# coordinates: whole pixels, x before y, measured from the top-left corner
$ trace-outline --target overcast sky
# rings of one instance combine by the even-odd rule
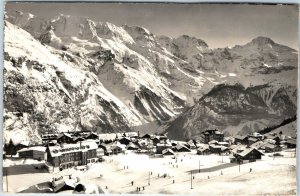
[[[298,50],[298,7],[294,5],[255,5],[237,4],[233,5],[225,4],[147,4],[125,3],[57,3],[11,3],[6,4],[6,10],[19,10],[29,12],[41,17],[45,17],[50,18],[60,14],[83,16],[100,21],[105,21],[120,25],[125,23],[129,25],[136,25],[145,27],[155,34],[160,35],[166,35],[172,37],[178,37],[179,35],[186,34],[202,39],[212,48],[231,46],[238,44],[244,44],[250,41],[257,36],[265,36],[269,37],[278,43],[283,44]]]

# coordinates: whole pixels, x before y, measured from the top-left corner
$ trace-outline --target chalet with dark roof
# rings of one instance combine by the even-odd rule
[[[99,137],[96,133],[92,132],[90,133],[86,136],[85,135],[85,139],[89,139],[98,140],[99,138]]]
[[[237,144],[242,144],[247,145],[248,143],[248,135],[242,135],[244,136],[240,135],[236,135],[234,138],[234,143]]]
[[[205,144],[208,144],[210,141],[215,140],[219,142],[223,141],[224,139],[224,135],[221,131],[215,130],[207,130],[203,132],[202,135],[203,139]]]
[[[259,151],[258,150],[254,148],[248,147],[249,148],[245,148],[241,151],[237,151],[239,152],[233,155],[238,159],[236,160],[247,160],[251,162],[258,160],[256,159],[261,159],[261,156],[265,155]]]
[[[72,136],[68,133],[61,133],[57,138],[57,142],[61,144],[64,143],[65,143],[69,144],[74,143]]]

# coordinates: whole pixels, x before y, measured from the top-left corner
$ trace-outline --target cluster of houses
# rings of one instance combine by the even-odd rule
[[[270,152],[277,152],[283,150],[281,149],[290,148],[296,148],[296,138],[294,138],[288,137],[279,133],[267,133],[262,135],[262,134],[256,132],[254,133],[242,136],[238,135],[234,138],[235,144],[238,144],[250,146],[259,150],[263,152],[269,153]]]
[[[42,136],[43,146],[24,147],[18,151],[19,157],[24,158],[31,158],[39,160],[45,160],[48,168],[57,169],[64,169],[76,166],[85,165],[102,160],[104,155],[108,156],[113,154],[124,153],[127,151],[133,151],[137,153],[146,153],[152,155],[158,154],[161,155],[175,155],[175,153],[185,152],[185,153],[197,151],[197,155],[221,154],[230,154],[230,158],[232,162],[236,161],[245,160],[254,161],[261,158],[264,153],[280,151],[283,148],[296,148],[296,139],[284,137],[280,134],[263,134],[255,133],[244,136],[228,137],[224,137],[224,134],[218,130],[207,130],[202,133],[200,140],[178,141],[171,140],[164,134],[157,135],[147,134],[140,136],[139,133],[134,132],[118,133],[98,134],[91,132],[80,132],[53,134],[47,134]]]

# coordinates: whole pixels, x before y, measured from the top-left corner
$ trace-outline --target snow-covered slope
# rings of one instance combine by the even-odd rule
[[[119,26],[103,21],[94,21],[83,17],[60,15],[50,20],[42,19],[31,14],[17,11],[6,12],[5,41],[5,114],[19,124],[19,132],[25,135],[30,132],[38,138],[38,132],[49,131],[60,131],[80,129],[87,130],[96,130],[104,132],[113,131],[126,131],[132,126],[137,126],[154,121],[163,122],[174,119],[186,109],[196,103],[216,85],[223,83],[233,84],[240,83],[246,87],[270,84],[273,90],[254,92],[268,102],[267,98],[275,96],[282,88],[294,104],[296,103],[297,51],[281,45],[277,44],[268,38],[258,37],[245,45],[213,50],[203,40],[186,35],[175,38],[155,35],[143,27],[125,25]],[[6,138],[16,130],[13,125],[5,126]],[[32,122],[27,124],[21,120],[24,112]],[[23,85],[14,85],[17,81]],[[21,127],[31,126],[26,130]]]
[[[5,50],[4,73],[4,131],[4,137],[7,139],[12,138],[15,140],[29,140],[34,141],[39,138],[39,133],[50,131],[73,131],[76,129],[110,131],[129,130],[129,126],[133,126],[141,124],[143,120],[134,110],[128,107],[104,87],[95,74],[88,71],[83,71],[62,60],[59,56],[52,53],[52,49],[43,45],[32,37],[29,33],[5,21]]]

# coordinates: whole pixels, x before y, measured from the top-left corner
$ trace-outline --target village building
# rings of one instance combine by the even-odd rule
[[[229,150],[227,147],[218,145],[209,145],[209,148],[211,153],[220,154],[228,152]]]
[[[158,136],[154,136],[156,137],[151,138],[153,145],[155,146],[160,142],[160,138]]]
[[[58,134],[52,133],[46,133],[48,134],[43,134],[41,138],[42,138],[42,143],[44,144],[48,143],[48,142],[53,140],[57,140],[58,136]]]
[[[51,140],[44,144],[45,147],[50,146],[54,146],[58,144],[57,141],[58,140]]]
[[[207,155],[211,154],[211,152],[209,146],[201,146],[203,147],[199,147],[197,150],[197,154],[200,155]]]
[[[147,150],[151,140],[149,139],[138,139],[138,142],[137,140],[136,144],[140,149]]]
[[[77,136],[78,137],[73,137],[73,143],[77,143],[85,140],[83,137]]]
[[[258,149],[258,150],[262,148],[260,147],[263,147],[266,143],[263,141],[258,141],[250,145],[250,147]]]
[[[114,144],[116,145],[112,145],[111,148],[113,154],[117,154],[125,152],[126,149],[124,145],[120,144]]]
[[[27,158],[39,160],[46,160],[46,147],[40,146],[32,146],[34,147],[24,148],[18,151],[19,157],[22,158]]]
[[[232,150],[230,151],[234,154],[236,154],[241,152],[247,148],[247,146],[240,144],[239,145],[233,146],[231,146]]]
[[[218,145],[220,143],[216,140],[213,140],[208,143],[210,145]]]
[[[277,152],[281,151],[281,147],[277,145],[268,143],[265,144],[265,145],[261,147],[266,153]]]
[[[233,155],[238,159],[236,160],[240,160],[252,162],[258,160],[256,159],[261,159],[261,156],[265,155],[259,151],[258,150],[254,148],[248,147],[249,148],[244,148],[242,151],[235,154]]]
[[[196,148],[202,147],[201,146],[202,144],[201,143],[198,139],[196,141],[195,139],[195,144]]]
[[[130,142],[126,147],[127,150],[138,150],[139,148],[132,142]]]
[[[101,158],[105,155],[105,153],[103,149],[101,148],[97,148],[96,151],[96,157]]]
[[[234,138],[234,143],[237,144],[242,144],[247,145],[248,143],[248,135],[242,135],[244,136],[238,135],[237,134]]]
[[[197,148],[193,140],[189,140],[186,144],[187,147],[191,149],[196,149]]]
[[[281,140],[281,136],[279,135],[276,134],[278,133],[270,133],[272,134],[267,134],[263,135],[267,138],[265,139],[273,140],[275,144],[279,145]]]
[[[52,178],[51,185],[51,187],[55,193],[61,192],[67,190],[74,190],[75,186],[76,182],[77,184],[77,179],[70,177],[72,176],[65,177],[61,176],[57,178]]]
[[[74,141],[72,137],[69,133],[61,133],[57,138],[57,142],[60,144],[65,143],[69,144],[74,143]]]
[[[164,141],[168,140],[168,138],[166,134],[163,133],[159,135],[159,139]]]
[[[123,133],[124,137],[135,138],[136,138],[138,137],[138,133],[136,132],[127,132]]]
[[[85,135],[85,139],[87,139],[98,140],[99,138],[99,137],[96,133],[90,132],[86,137]]]
[[[172,148],[172,144],[170,142],[166,141],[162,141],[162,143],[158,143],[156,147],[156,153],[158,154],[162,154],[162,151],[165,149],[170,148],[171,149]]]
[[[229,147],[229,143],[227,142],[218,142],[218,145],[222,146]]]
[[[146,139],[150,139],[151,137],[151,135],[150,134],[146,134],[144,135],[140,138]]]
[[[206,130],[206,131],[202,133],[202,136],[204,140],[205,145],[206,143],[207,145],[210,141],[215,140],[219,142],[223,141],[224,137],[224,135],[221,131],[215,130]]]
[[[109,155],[122,153],[125,152],[126,148],[126,146],[122,144],[118,141],[114,141],[116,142],[112,142],[108,144],[105,144],[103,143],[98,146],[103,149],[105,153],[105,155]]]
[[[180,152],[191,152],[191,150],[187,147],[184,145],[180,143],[178,143],[174,149],[175,151]]]
[[[22,141],[15,146],[17,151],[24,148],[28,148],[30,144],[29,145],[29,141]]]
[[[295,139],[287,139],[285,143],[288,149],[289,148],[296,148],[297,142],[297,140]]]
[[[128,145],[131,141],[132,140],[128,137],[124,137],[119,140],[119,141],[121,144]]]
[[[173,150],[169,148],[165,149],[164,149],[161,154],[164,155],[174,155],[175,154]]]
[[[260,140],[258,138],[249,136],[248,139],[248,145],[251,145]]]
[[[64,144],[60,146],[48,146],[46,150],[47,154],[47,161],[53,168],[54,169],[58,168],[62,170],[68,168],[79,165],[85,165],[89,163],[96,162],[98,158],[97,157],[97,151],[98,145],[94,142],[80,142],[82,143],[74,144]]]
[[[257,132],[254,132],[250,135],[249,136],[257,138],[258,140],[262,140],[263,139],[263,135],[261,135],[261,134]]]

